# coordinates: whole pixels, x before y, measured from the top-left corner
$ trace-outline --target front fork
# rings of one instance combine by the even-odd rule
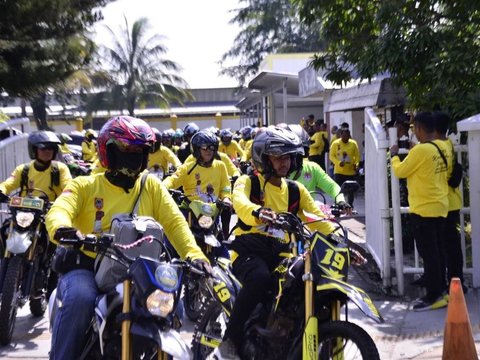
[[[123,305],[122,312],[123,316],[122,327],[122,347],[121,360],[129,360],[133,359],[131,335],[130,334],[131,320],[129,320],[129,315],[131,312],[131,284],[130,280],[126,279],[123,283]],[[168,354],[162,351],[160,347],[158,347],[157,352],[157,360],[168,360]]]
[[[313,279],[311,271],[311,255],[309,246],[306,244],[304,255],[304,273],[303,278],[305,290],[305,326],[302,345],[302,360],[313,360],[318,358],[318,346],[319,342],[318,333],[318,320],[314,315]]]

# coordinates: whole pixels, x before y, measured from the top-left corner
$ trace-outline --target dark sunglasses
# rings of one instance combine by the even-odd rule
[[[208,150],[214,151],[216,150],[216,146],[214,145],[203,145],[199,147],[201,148],[200,149],[205,151]]]

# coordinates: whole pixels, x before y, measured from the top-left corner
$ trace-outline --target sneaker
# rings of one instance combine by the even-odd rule
[[[206,360],[241,360],[238,354],[237,353],[236,347],[233,342],[229,339],[225,339],[227,340],[222,341],[218,347],[210,354],[207,356]]]
[[[420,298],[416,300],[413,306],[413,310],[416,311],[424,311],[438,309],[445,307],[448,305],[448,295],[442,295],[433,301],[431,301],[426,298]]]

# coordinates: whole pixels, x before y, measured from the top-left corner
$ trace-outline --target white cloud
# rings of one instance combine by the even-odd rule
[[[239,7],[238,0],[118,0],[111,3],[101,10],[105,19],[96,25],[97,36],[96,41],[103,44],[108,41],[102,24],[106,24],[116,32],[124,23],[124,13],[130,25],[140,17],[147,17],[154,31],[166,37],[165,41],[168,51],[165,57],[176,62],[181,65],[183,69],[181,76],[187,81],[191,88],[206,88],[236,86],[236,81],[229,77],[217,75],[221,68],[217,63],[223,54],[231,48],[235,37],[239,31],[239,27],[228,23],[234,15],[228,11]]]

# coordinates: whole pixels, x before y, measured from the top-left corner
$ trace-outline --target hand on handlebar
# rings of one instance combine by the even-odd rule
[[[257,210],[256,209],[255,216],[258,217],[261,222],[269,225],[273,225],[277,218],[277,214],[271,209],[262,207]]]
[[[208,276],[212,276],[213,275],[213,271],[211,266],[209,262],[203,259],[194,259],[196,260],[192,260],[192,266],[197,269],[200,270]]]
[[[75,228],[71,227],[59,227],[55,232],[54,236],[54,240],[60,241],[64,239],[76,239],[80,240],[85,239],[83,235],[80,231]]]
[[[351,216],[352,214],[352,206],[344,201],[339,201],[337,205],[338,205],[339,209],[342,210],[345,215],[347,215]]]

